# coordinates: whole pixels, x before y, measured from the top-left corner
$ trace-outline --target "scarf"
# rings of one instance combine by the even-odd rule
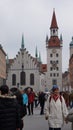
[[[58,100],[59,97],[60,99],[60,96],[55,94],[53,94],[52,97],[56,103],[57,99]]]

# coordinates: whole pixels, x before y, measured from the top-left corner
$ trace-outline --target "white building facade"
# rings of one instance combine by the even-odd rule
[[[33,88],[33,90],[38,91],[39,91],[40,81],[39,68],[38,64],[37,59],[33,58],[24,47],[23,36],[22,38],[22,43],[21,48],[20,50],[16,56],[16,58],[14,58],[13,62],[10,67],[9,69],[8,67],[8,74],[6,82],[7,84],[10,88],[14,87],[18,87],[22,89],[29,87]]]

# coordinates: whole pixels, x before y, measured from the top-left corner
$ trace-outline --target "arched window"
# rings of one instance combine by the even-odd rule
[[[30,85],[34,85],[34,74],[30,74]]]
[[[20,74],[20,83],[21,85],[25,85],[26,83],[26,76],[25,72],[22,71]]]
[[[12,77],[12,84],[13,86],[16,85],[16,74],[13,74]]]

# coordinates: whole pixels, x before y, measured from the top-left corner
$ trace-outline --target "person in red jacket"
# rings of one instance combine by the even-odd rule
[[[33,115],[33,111],[34,103],[34,94],[33,89],[32,91],[29,87],[27,91],[28,99],[28,115],[32,115],[31,114]]]

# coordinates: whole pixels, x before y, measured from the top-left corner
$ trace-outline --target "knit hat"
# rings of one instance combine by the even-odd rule
[[[56,85],[53,85],[52,90],[53,91],[57,89],[58,89],[60,88]]]

